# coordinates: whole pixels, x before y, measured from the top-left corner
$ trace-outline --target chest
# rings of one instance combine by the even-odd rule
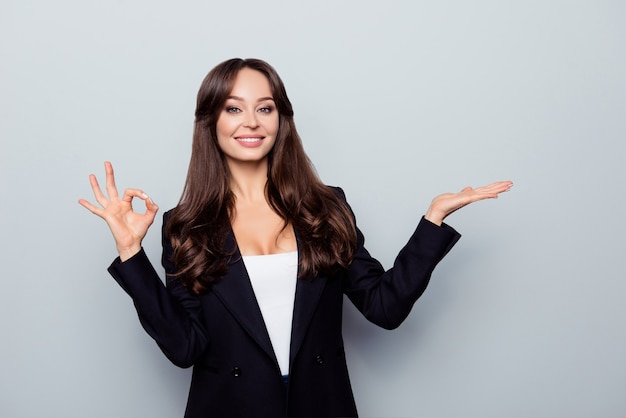
[[[236,213],[232,223],[232,228],[240,253],[245,256],[274,254],[288,252],[292,252],[297,250],[296,240],[292,225],[288,224],[266,204],[258,205],[238,205],[236,209]]]

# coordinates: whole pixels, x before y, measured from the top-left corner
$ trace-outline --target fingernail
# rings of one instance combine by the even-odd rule
[[[146,193],[142,192],[142,197],[146,199],[149,199],[149,197]]]

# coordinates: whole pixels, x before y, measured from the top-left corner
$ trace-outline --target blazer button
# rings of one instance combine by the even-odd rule
[[[240,368],[235,366],[232,370],[232,375],[235,377],[240,377],[242,373],[241,369]]]
[[[323,356],[319,355],[317,355],[315,359],[317,364],[322,365],[324,362],[324,360]]]

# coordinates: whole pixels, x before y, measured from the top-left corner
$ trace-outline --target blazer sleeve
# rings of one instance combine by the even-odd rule
[[[163,233],[163,262],[167,275],[167,288],[163,283],[147,257],[143,249],[137,254],[123,263],[118,257],[107,270],[133,300],[141,324],[148,334],[153,338],[170,361],[180,367],[191,367],[206,349],[209,343],[204,327],[200,318],[201,306],[199,298],[182,286],[178,280],[172,279],[169,275],[174,272],[174,266],[170,259],[172,252],[171,244]],[[163,230],[166,225],[168,214],[164,215]]]
[[[344,292],[361,313],[371,322],[386,329],[395,329],[406,319],[414,304],[426,289],[433,271],[437,265],[462,236],[446,223],[438,226],[422,217],[417,227],[406,244],[397,255],[393,265],[389,270],[385,270],[379,262],[369,254],[364,245],[365,238],[357,227],[357,248],[352,262],[347,272],[344,284]],[[342,190],[340,194],[345,198]]]

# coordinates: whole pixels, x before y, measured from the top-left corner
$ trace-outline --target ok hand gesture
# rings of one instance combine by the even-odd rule
[[[116,188],[113,168],[110,162],[105,162],[106,182],[106,190],[108,197],[103,194],[95,175],[91,174],[89,177],[91,186],[96,200],[100,206],[95,205],[84,199],[79,199],[79,204],[106,221],[115,239],[117,250],[123,262],[140,251],[142,241],[154,219],[159,207],[140,189],[126,189],[121,199]],[[147,210],[143,213],[134,212],[132,205],[133,198],[138,198],[144,201]]]

